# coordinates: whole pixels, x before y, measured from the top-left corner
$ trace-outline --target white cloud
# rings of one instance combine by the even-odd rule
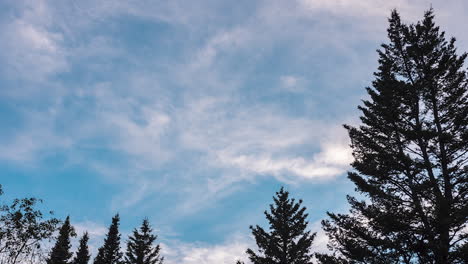
[[[115,198],[113,206],[131,206],[143,199],[153,190],[154,182],[160,181],[159,175],[143,176],[141,172],[158,169],[177,158],[177,153],[198,153],[201,161],[193,167],[221,169],[223,175],[204,177],[188,181],[171,174],[171,180],[180,180],[180,184],[191,182],[206,186],[209,191],[202,195],[189,191],[192,202],[202,200],[209,203],[232,192],[237,183],[260,176],[271,175],[282,181],[297,181],[307,179],[329,179],[343,172],[347,165],[338,160],[347,160],[341,148],[347,144],[338,143],[335,150],[325,144],[336,144],[328,138],[328,130],[338,130],[338,124],[329,125],[310,119],[289,116],[276,107],[268,104],[262,105],[245,106],[239,97],[239,90],[243,85],[243,73],[237,73],[218,66],[223,65],[238,54],[249,57],[273,46],[271,38],[288,39],[291,30],[278,30],[277,24],[269,24],[258,18],[262,10],[253,17],[229,27],[217,25],[216,30],[203,32],[206,37],[202,44],[190,45],[189,55],[180,63],[168,66],[168,78],[183,89],[168,91],[171,84],[164,88],[164,92],[183,98],[176,104],[154,92],[154,86],[160,85],[157,74],[149,70],[128,75],[118,79],[128,81],[129,87],[110,80],[80,88],[76,93],[60,94],[50,94],[57,97],[75,95],[80,98],[89,98],[96,101],[97,108],[85,109],[92,118],[84,118],[78,123],[71,124],[64,133],[54,130],[53,122],[66,117],[70,112],[63,106],[61,114],[50,119],[50,125],[37,137],[32,127],[41,125],[31,121],[31,128],[11,144],[19,145],[16,153],[9,153],[11,159],[34,158],[37,151],[49,148],[57,142],[62,142],[58,146],[82,146],[82,142],[96,142],[100,143],[91,147],[110,150],[119,155],[128,156],[124,164],[108,164],[104,161],[90,161],[85,155],[76,159],[106,174],[115,175],[132,187],[130,193],[124,193],[125,199]],[[91,1],[75,3],[71,9],[45,1],[35,3],[30,2],[13,25],[18,28],[10,32],[18,39],[18,58],[23,54],[36,54],[40,59],[29,57],[19,66],[30,65],[37,78],[48,78],[52,75],[67,69],[69,63],[79,59],[95,56],[121,56],[132,57],[132,52],[113,48],[112,44],[119,40],[98,36],[84,43],[73,43],[99,22],[124,14],[132,14],[140,17],[199,27],[204,30],[207,21],[201,16],[190,14],[193,10],[181,9],[179,4],[165,6],[175,18],[162,18],[158,15],[150,16],[148,11],[158,9],[149,2],[133,5],[100,0],[94,9]],[[295,90],[302,88],[305,80],[297,75],[285,75],[280,80],[286,89]],[[129,80],[136,75],[148,79],[143,84]],[[64,38],[76,47],[72,50],[66,47]],[[99,66],[87,65],[92,71],[99,71]],[[267,4],[258,9],[269,9]],[[63,8],[65,12],[61,15],[59,7]],[[315,151],[303,151],[306,147]],[[300,149],[305,153],[294,153]],[[9,144],[8,149],[15,148]],[[293,27],[294,23],[285,26]]]
[[[29,3],[25,9],[20,11],[20,15],[16,18],[12,19],[9,23],[2,25],[0,36],[0,48],[4,51],[9,51],[0,53],[4,61],[4,67],[2,67],[6,77],[16,79],[39,81],[44,81],[51,74],[67,70],[68,66],[66,58],[66,51],[61,44],[63,37],[61,33],[50,30],[49,11],[47,5],[42,1],[34,1]]]
[[[281,180],[285,178],[286,175],[291,174],[306,179],[329,179],[345,172],[351,160],[350,150],[344,146],[334,146],[334,149],[324,149],[313,157],[312,160],[308,161],[301,157],[295,158],[284,158],[274,159],[269,156],[241,155],[237,156],[227,156],[219,155],[219,160],[224,164],[238,167],[242,170],[247,170],[255,173],[264,174],[272,174]]]
[[[281,78],[280,78],[283,85],[284,86],[289,88],[292,87],[296,86],[298,82],[298,78],[294,76],[286,75],[288,76],[281,76]]]
[[[105,236],[107,232],[108,232],[107,227],[104,226],[91,221],[83,221],[85,222],[72,223],[73,227],[74,227],[77,234],[79,236],[83,235],[86,232],[88,232],[89,236],[93,238],[101,238]]]
[[[127,153],[133,155],[137,155],[143,158],[147,158],[152,161],[161,160],[163,151],[161,150],[160,143],[162,137],[165,130],[168,126],[170,122],[170,117],[163,113],[152,110],[144,107],[141,112],[141,119],[140,123],[127,116],[119,114],[113,114],[111,113],[107,114],[107,121],[116,129],[120,144],[120,148]]]
[[[223,244],[213,245],[205,245],[197,243],[190,243],[172,242],[170,246],[167,244],[162,244],[162,254],[166,257],[165,262],[169,264],[209,264],[230,263],[234,263],[238,260],[244,261],[248,263],[245,251],[251,245],[246,238],[238,237],[233,237]]]
[[[156,242],[161,244],[161,254],[165,259],[165,263],[170,264],[207,264],[234,263],[238,260],[246,261],[248,263],[246,254],[245,253],[246,249],[253,246],[252,243],[253,241],[246,236],[235,234],[229,236],[224,243],[216,244],[208,244],[193,242],[195,243],[184,242],[172,239],[163,239],[159,238]],[[92,257],[96,256],[98,248],[102,246],[103,240],[108,231],[108,228],[100,224],[90,221],[83,221],[85,222],[72,223],[78,236],[73,241],[73,247],[77,248],[79,238],[87,231],[90,237],[89,244],[90,250]],[[121,247],[125,251],[126,238],[128,231],[122,231]]]
[[[56,115],[53,107],[51,107],[48,112],[29,111],[25,113],[25,127],[18,131],[13,131],[10,137],[0,139],[0,158],[6,160],[18,163],[24,165],[34,165],[47,152],[53,150],[61,150],[70,148],[74,144],[74,140],[70,137],[57,134],[54,128]]]
[[[321,65],[313,59],[325,51],[340,50],[350,66],[350,70],[338,67],[322,74],[334,75],[335,71],[346,72],[338,76],[350,82],[364,78],[356,70],[366,64],[355,48],[362,46],[362,41],[376,38],[368,27],[378,27],[379,37],[385,35],[384,24],[391,8],[398,7],[407,13],[420,15],[426,7],[427,1],[380,1],[302,0],[298,1],[261,1],[249,16],[226,23],[216,23],[215,5],[185,6],[183,2],[173,1],[161,6],[147,0],[137,3],[106,1],[82,1],[74,3],[71,8],[51,1],[30,1],[23,5],[18,16],[3,26],[2,39],[8,53],[3,53],[9,67],[29,73],[17,75],[40,80],[48,79],[55,73],[66,71],[73,59],[97,56],[134,58],[132,51],[116,48],[113,44],[123,41],[116,36],[95,36],[83,44],[76,40],[96,29],[96,25],[124,15],[130,15],[183,28],[182,32],[196,35],[196,40],[188,39],[181,48],[182,60],[170,65],[154,66],[152,61],[145,70],[138,69],[114,81],[109,77],[103,88],[91,83],[91,88],[81,87],[75,94],[96,101],[97,108],[86,109],[93,118],[85,119],[67,129],[70,135],[53,130],[54,121],[67,117],[67,113],[53,117],[44,124],[32,121],[7,142],[0,151],[3,159],[20,161],[36,158],[38,151],[50,148],[66,148],[82,141],[105,138],[98,147],[129,156],[128,164],[108,164],[81,157],[80,161],[93,166],[106,174],[122,174],[135,189],[135,195],[126,203],[114,202],[128,207],[143,199],[160,176],[140,176],[140,172],[160,168],[175,159],[179,153],[197,153],[200,161],[193,167],[221,169],[221,175],[191,179],[198,184],[207,185],[208,192],[191,196],[209,202],[228,193],[236,183],[267,175],[289,182],[307,180],[330,179],[344,173],[351,159],[345,133],[337,119],[328,123],[317,120],[322,118],[313,112],[306,116],[291,116],[273,103],[261,103],[248,105],[242,101],[242,91],[255,88],[243,82],[254,73],[256,59],[282,45],[291,52],[291,65],[298,61],[310,65]],[[281,88],[294,92],[303,91],[306,81],[304,73],[279,76]],[[355,16],[351,27],[343,29],[343,23],[348,22],[349,16],[340,22],[326,12]],[[233,70],[229,65],[233,58],[241,58],[242,66]],[[100,65],[85,65],[99,74]],[[323,80],[338,86],[335,76]],[[73,52],[64,43],[75,45]],[[181,184],[188,184],[175,176],[170,180],[181,180]],[[171,80],[164,84],[163,77]],[[50,94],[59,98],[63,94]],[[139,83],[131,78],[144,80]],[[171,96],[178,98],[172,101]]]
[[[108,228],[107,227],[92,221],[74,222],[71,218],[71,223],[74,228],[77,235],[78,236],[71,240],[73,249],[77,249],[79,245],[79,241],[85,232],[88,232],[89,238],[88,245],[92,258],[96,256],[97,253],[100,246],[102,246],[103,240],[105,236],[108,232]]]
[[[246,181],[253,181],[258,177],[272,176],[281,181],[291,183],[332,179],[346,170],[351,159],[346,133],[340,124],[348,115],[324,123],[314,111],[306,116],[291,116],[273,103],[243,102],[242,92],[257,88],[243,82],[257,73],[256,58],[263,64],[262,55],[272,52],[275,56],[281,46],[289,51],[290,60],[284,63],[311,65],[311,77],[320,74],[333,76],[323,79],[333,85],[340,85],[339,78],[351,83],[366,78],[357,70],[370,66],[358,50],[368,40],[384,40],[386,18],[392,8],[398,7],[406,19],[420,18],[423,11],[429,7],[429,1],[339,0],[259,1],[256,10],[241,18],[235,17],[226,23],[226,12],[221,12],[215,1],[192,4],[185,1],[139,1],[127,2],[86,0],[69,3],[34,0],[25,2],[15,16],[0,28],[0,56],[6,65],[3,69],[9,77],[40,82],[44,81],[57,82],[53,75],[67,70],[80,59],[98,57],[110,61],[115,58],[131,60],[130,67],[142,66],[123,76],[111,76],[103,83],[91,84],[76,91],[77,97],[96,101],[97,108],[80,108],[78,116],[86,113],[93,117],[70,123],[65,132],[54,129],[56,121],[72,118],[64,107],[56,109],[60,114],[29,112],[24,127],[12,136],[3,138],[0,147],[0,159],[24,163],[42,158],[41,151],[74,148],[89,140],[99,142],[95,146],[129,158],[122,164],[93,160],[85,155],[78,158],[80,162],[97,170],[105,176],[120,177],[127,190],[115,196],[111,204],[112,209],[135,206],[157,188],[175,190],[183,197],[177,204],[179,212],[191,213],[204,208],[233,193]],[[142,60],[135,62],[132,51],[119,46],[123,40],[111,35],[83,37],[96,32],[100,22],[112,25],[112,19],[130,15],[157,23],[162,21],[186,37],[180,51],[182,59],[168,66]],[[169,264],[214,263],[234,263],[237,258],[244,258],[250,240],[233,238],[219,245],[168,242],[163,248]],[[198,157],[184,176],[173,174],[165,175],[141,173],[160,168],[188,153]],[[310,76],[294,72],[278,77],[281,88],[291,92],[303,92]],[[98,237],[92,244],[95,252],[108,228],[91,222],[75,224],[79,233],[88,230],[92,237]],[[349,68],[339,65],[327,72],[316,58],[326,52],[334,52],[349,64]],[[452,11],[459,12],[457,25],[463,25],[463,8],[445,3],[436,12],[445,15],[447,21],[452,21]],[[327,238],[320,230],[313,246],[324,251]],[[102,65],[92,60],[86,67],[90,72],[101,74]],[[217,174],[207,176],[195,173],[201,169],[213,170]],[[243,63],[234,69],[228,64],[237,58]],[[64,94],[49,93],[59,101]],[[466,28],[460,26],[461,38]],[[170,80],[164,84],[162,76]]]
[[[329,239],[327,235],[323,229],[320,221],[318,221],[313,223],[309,224],[309,226],[313,232],[316,232],[316,236],[313,242],[311,249],[313,252],[322,253],[326,253],[330,251],[327,247],[327,245],[329,241]]]
[[[223,31],[217,34],[210,38],[207,42],[196,54],[191,66],[197,68],[209,66],[213,63],[213,61],[220,52],[227,49],[234,49],[238,48],[245,43],[247,38],[246,34],[248,33],[241,28],[237,28],[229,31]]]
[[[427,1],[415,0],[417,1],[399,0],[390,1],[384,0],[299,0],[300,5],[307,10],[313,11],[318,10],[326,10],[333,13],[338,13],[347,15],[372,16],[388,16],[391,10],[397,8],[405,12],[418,10],[420,5],[426,3],[426,4],[431,2]],[[415,9],[417,5],[418,9]]]
[[[290,75],[284,75],[280,77],[281,88],[286,91],[295,93],[304,92],[306,89],[305,84],[305,80],[302,78],[298,76]]]
[[[278,176],[285,173],[308,179],[333,177],[343,172],[351,161],[351,155],[343,132],[333,132],[333,130],[343,130],[339,125],[327,125],[318,121],[309,120],[284,116],[276,110],[264,106],[232,111],[227,110],[224,106],[230,102],[225,99],[206,98],[195,103],[185,110],[184,122],[185,128],[181,133],[184,146],[205,151],[212,162],[212,166],[224,166],[233,167],[256,174],[272,174]],[[321,147],[320,151],[308,158],[291,151],[296,147],[303,147],[308,148]],[[338,136],[333,139],[329,138],[331,135]]]
[[[57,46],[55,42],[58,36],[47,32],[41,31],[40,29],[36,28],[30,24],[27,24],[23,21],[16,21],[14,26],[16,31],[17,31],[19,36],[24,42],[28,42],[32,49],[40,50],[49,52],[53,52],[57,51]]]
[[[250,236],[235,234],[231,234],[223,243],[217,244],[191,243],[186,243],[174,240],[167,240],[161,244],[162,250],[162,255],[165,256],[165,262],[169,264],[205,264],[234,263],[238,260],[240,260],[246,263],[251,263],[248,259],[247,253],[245,253],[248,248],[256,249],[254,238]],[[313,252],[320,252],[322,253],[329,252],[327,248],[328,238],[322,229],[319,222],[316,222],[309,225],[312,231],[317,233],[312,245],[311,250]]]

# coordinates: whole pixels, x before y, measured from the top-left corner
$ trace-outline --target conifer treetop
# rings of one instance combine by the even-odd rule
[[[90,259],[90,254],[88,246],[89,236],[87,232],[85,232],[81,238],[79,242],[79,244],[78,249],[74,258],[72,262],[72,264],[88,264],[88,263]]]
[[[94,261],[94,264],[122,264],[122,258],[123,254],[120,250],[120,240],[121,236],[118,229],[120,220],[119,214],[117,214],[112,218],[112,222],[107,235],[104,241],[104,245],[98,249],[98,253]]]
[[[132,234],[127,242],[127,249],[125,259],[125,264],[162,264],[164,259],[160,254],[161,249],[160,245],[153,245],[157,238],[158,237],[154,234],[148,219],[146,217],[142,223],[139,229],[134,229]]]
[[[70,222],[70,218],[71,217],[67,216],[63,224],[59,230],[59,234],[57,238],[56,242],[53,248],[48,259],[47,260],[47,264],[69,264],[69,261],[73,254],[70,251],[71,246],[70,237],[76,236],[73,226],[71,226]]]
[[[311,263],[313,255],[310,249],[314,238],[316,234],[306,230],[308,223],[307,219],[308,215],[305,211],[306,207],[302,206],[302,200],[297,201],[293,198],[290,198],[288,192],[281,188],[274,198],[273,196],[274,203],[270,205],[270,210],[264,212],[269,224],[269,232],[265,231],[261,226],[250,227],[251,231],[255,238],[258,248],[258,253],[251,249],[246,250],[250,260],[255,264],[271,263],[274,264],[306,264]]]
[[[360,200],[351,196],[347,197],[352,210],[347,214],[329,213],[329,219],[323,221],[323,226],[330,239],[329,247],[335,252],[331,255],[317,255],[322,263],[466,263],[468,248],[468,236],[467,231],[468,211],[468,81],[464,63],[467,53],[457,54],[454,37],[447,39],[434,21],[434,10],[426,11],[422,20],[414,24],[404,24],[395,9],[389,18],[388,41],[379,51],[379,66],[371,86],[366,89],[370,97],[359,106],[362,124],[356,127],[346,125],[351,141],[354,159],[348,177],[355,185],[357,191],[368,199]]]

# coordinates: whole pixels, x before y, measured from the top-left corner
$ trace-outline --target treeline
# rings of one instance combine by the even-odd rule
[[[434,14],[431,10],[426,12],[422,20],[414,24],[403,24],[398,13],[393,11],[389,20],[388,35],[389,41],[378,50],[379,64],[372,86],[367,88],[368,98],[358,107],[361,113],[361,124],[357,127],[345,125],[350,137],[354,160],[348,178],[355,184],[356,190],[364,199],[347,196],[351,211],[341,214],[328,212],[328,218],[322,221],[322,226],[329,239],[329,253],[312,253],[312,245],[315,235],[308,230],[307,214],[301,200],[296,201],[283,189],[276,193],[273,203],[265,214],[270,227],[266,230],[259,226],[250,226],[257,245],[257,249],[247,249],[246,253],[253,264],[306,264],[316,262],[326,264],[414,264],[457,264],[468,263],[468,77],[464,64],[467,54],[457,54],[454,38],[447,38],[434,22]],[[43,256],[41,248],[43,240],[51,239],[60,222],[54,218],[45,219],[42,213],[35,209],[37,198],[15,200],[11,205],[2,207],[0,222],[0,254],[2,263],[15,264],[40,259],[50,264],[88,263],[90,256],[87,246],[88,236],[84,234],[74,258],[70,250],[70,238],[75,234],[68,217],[61,226],[53,248]],[[156,237],[152,232],[147,220],[129,238],[125,255],[120,249],[119,218],[117,214],[113,219],[104,243],[94,260],[95,264],[139,263],[163,263],[159,246],[155,244]]]
[[[103,245],[98,250],[98,252],[93,262],[95,264],[120,264],[124,263],[131,264],[163,264],[163,257],[160,256],[160,246],[154,244],[157,237],[154,233],[149,223],[148,219],[144,219],[139,229],[134,229],[132,234],[128,237],[125,255],[121,252],[120,243],[121,236],[118,229],[120,218],[117,213],[113,218]],[[71,245],[70,238],[76,235],[73,227],[70,223],[70,218],[67,217],[60,229],[55,245],[52,249],[49,256],[46,260],[46,264],[87,264],[91,256],[88,248],[88,244],[89,237],[87,232],[84,233],[79,242],[79,246],[74,258],[71,260],[73,255],[70,251]]]
[[[43,263],[50,264],[88,264],[92,256],[88,246],[89,236],[86,231],[79,239],[79,244],[75,253],[71,252],[71,239],[77,236],[68,216],[63,222],[53,217],[50,211],[47,218],[37,207],[41,200],[34,198],[25,198],[23,199],[16,199],[9,205],[2,205],[0,209],[0,264],[7,264]],[[127,241],[125,255],[121,249],[121,235],[119,231],[120,218],[118,214],[113,217],[103,244],[99,249],[92,263],[97,264],[162,264],[164,259],[160,254],[160,245],[155,243],[157,238],[148,220],[144,219],[139,229],[134,229]],[[54,246],[49,250],[45,247],[48,242],[53,242]],[[0,184],[0,195],[2,190]]]
[[[76,252],[72,252],[71,239],[77,236],[68,216],[63,222],[51,216],[53,212],[49,212],[49,217],[45,218],[42,212],[36,208],[38,202],[42,201],[34,198],[27,198],[23,199],[17,199],[9,206],[5,205],[1,208],[0,227],[0,264],[28,263],[65,264],[89,264],[91,259],[91,253],[88,246],[89,236],[86,231],[80,238]],[[270,212],[265,211],[265,215],[269,222],[271,231],[267,232],[260,226],[250,227],[259,248],[259,254],[252,249],[246,251],[253,263],[278,263],[271,260],[276,259],[284,263],[307,263],[314,256],[310,249],[316,233],[307,232],[307,217],[306,208],[302,206],[302,200],[297,201],[289,196],[288,192],[282,188],[273,198],[274,203],[270,205]],[[144,219],[140,227],[134,230],[127,240],[125,253],[121,248],[121,235],[119,231],[120,218],[118,214],[113,217],[103,244],[98,250],[92,264],[163,264],[164,259],[160,253],[161,247],[156,242],[157,237],[153,232],[148,219]],[[54,242],[51,249],[43,248],[46,242]]]

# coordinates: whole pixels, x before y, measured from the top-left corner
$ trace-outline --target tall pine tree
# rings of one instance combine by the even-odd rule
[[[305,211],[307,209],[302,206],[302,199],[297,202],[293,199],[289,198],[289,193],[282,188],[273,198],[275,203],[270,205],[270,212],[265,211],[264,213],[270,225],[270,232],[266,232],[262,227],[258,226],[250,228],[258,246],[258,254],[251,249],[246,250],[250,260],[255,264],[305,264],[312,263],[311,259],[313,255],[310,250],[315,234],[306,230],[308,223],[306,219],[308,215]]]
[[[119,225],[120,218],[118,214],[112,218],[112,222],[109,228],[108,233],[104,241],[104,245],[98,249],[98,254],[94,260],[94,264],[122,264],[122,253],[120,250],[120,238],[121,236],[118,229]]]
[[[127,250],[125,260],[125,264],[163,264],[163,257],[160,256],[160,245],[154,245],[154,243],[157,238],[157,236],[153,234],[153,231],[149,223],[148,219],[145,218],[139,230],[134,229],[132,236],[129,237],[129,241],[127,243]]]
[[[467,54],[457,55],[454,38],[446,39],[445,34],[435,25],[433,11],[429,10],[422,21],[409,25],[402,23],[398,13],[393,10],[389,23],[388,33],[389,43],[383,45],[379,53],[379,67],[371,87],[366,89],[370,97],[360,106],[362,123],[359,127],[345,126],[349,133],[354,160],[352,164],[354,171],[349,172],[348,177],[356,186],[356,190],[368,199],[362,201],[353,197],[347,197],[351,207],[350,214],[329,214],[330,219],[323,221],[323,226],[330,238],[329,246],[334,251],[334,255],[317,255],[321,263],[433,263],[437,264],[456,263],[466,263],[468,256],[468,236],[467,231],[468,209],[468,81],[464,66]]]
[[[90,255],[88,245],[89,237],[87,232],[85,232],[79,242],[79,246],[75,256],[72,262],[72,264],[88,264],[88,263],[90,259]]]
[[[70,239],[72,236],[76,236],[73,226],[71,226],[69,217],[68,215],[60,229],[56,242],[47,260],[47,264],[69,264],[69,261],[73,254],[70,252],[71,244]]]

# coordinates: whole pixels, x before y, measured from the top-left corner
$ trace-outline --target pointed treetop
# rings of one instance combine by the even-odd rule
[[[162,264],[164,258],[160,256],[160,251],[161,249],[159,244],[155,245],[154,243],[158,237],[153,234],[153,230],[150,225],[149,221],[146,217],[142,223],[139,229],[134,229],[133,234],[129,238],[127,245],[127,250],[125,258],[125,262],[128,264]]]
[[[289,193],[282,187],[273,199],[275,203],[270,205],[270,210],[264,212],[270,227],[270,231],[265,231],[261,226],[250,227],[254,236],[259,249],[257,253],[250,249],[246,250],[250,260],[255,264],[271,263],[272,264],[307,264],[311,263],[312,256],[311,247],[315,234],[305,230],[309,222],[305,219],[309,216],[305,212],[306,208],[302,206],[302,200],[297,201],[293,198],[289,198]]]
[[[120,218],[118,213],[112,218],[112,222],[107,235],[104,241],[104,245],[98,249],[98,253],[94,261],[94,264],[120,264],[122,260],[122,252],[120,252],[120,240],[121,236],[118,229],[119,225]]]
[[[79,242],[79,246],[74,259],[73,258],[72,264],[88,264],[91,255],[90,254],[88,246],[89,237],[88,232],[85,232]]]
[[[69,264],[69,261],[73,254],[70,252],[71,245],[70,238],[76,236],[73,226],[71,226],[70,222],[70,218],[71,217],[67,216],[64,222],[59,231],[59,235],[58,236],[55,244],[47,260],[47,264]]]

